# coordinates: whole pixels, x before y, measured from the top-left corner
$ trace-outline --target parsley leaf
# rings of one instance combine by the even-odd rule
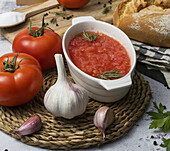
[[[159,145],[164,148],[167,147],[166,151],[170,151],[170,137],[169,139],[165,139],[164,136],[162,139],[164,143],[164,144]]]
[[[165,131],[169,129],[170,127],[170,111],[168,111],[164,113],[163,114],[164,108],[164,107],[160,102],[159,107],[157,106],[156,102],[153,102],[154,106],[157,110],[157,112],[147,112],[148,115],[150,115],[152,120],[153,120],[149,128],[149,129],[153,129],[160,128]]]
[[[163,113],[164,108],[161,102],[159,105],[159,109],[158,107],[156,103],[157,102],[153,102],[154,106],[158,111],[159,113]]]

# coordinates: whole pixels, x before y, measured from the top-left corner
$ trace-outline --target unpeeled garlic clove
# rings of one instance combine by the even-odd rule
[[[104,140],[105,136],[105,129],[110,125],[111,125],[114,120],[115,114],[109,107],[105,106],[104,106],[100,108],[96,111],[93,121],[94,121],[94,125],[102,132],[103,138]]]
[[[29,135],[34,133],[41,129],[42,124],[41,119],[37,114],[36,114],[32,116],[21,125],[19,129],[13,132],[14,133],[21,135]]]

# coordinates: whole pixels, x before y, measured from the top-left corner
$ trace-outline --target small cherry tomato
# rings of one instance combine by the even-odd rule
[[[86,5],[90,0],[56,0],[60,3],[59,4],[67,8],[80,8]]]
[[[4,55],[0,57],[0,104],[6,106],[16,106],[27,103],[28,102],[38,93],[42,85],[43,79],[43,77],[40,64],[39,63],[35,58],[27,54],[23,53],[10,53]]]

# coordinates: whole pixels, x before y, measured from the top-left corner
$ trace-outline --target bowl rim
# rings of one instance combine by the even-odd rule
[[[93,24],[95,22],[96,24],[96,22],[100,24],[103,24],[105,26],[109,26],[115,30],[117,30],[117,31],[122,33],[122,34],[127,40],[127,41],[132,49],[131,50],[133,53],[134,58],[133,56],[133,58],[129,56],[131,60],[132,58],[133,60],[133,64],[132,64],[130,69],[128,73],[124,76],[118,79],[108,80],[106,81],[115,81],[120,81],[131,75],[136,65],[136,52],[134,48],[132,43],[127,35],[121,30],[115,26],[105,22],[96,20],[91,20],[87,21],[82,21],[70,26],[66,31],[64,34],[62,44],[64,56],[65,56],[66,60],[69,64],[70,65],[77,71],[82,75],[86,77],[86,78],[91,80],[94,81],[98,82],[102,80],[103,81],[105,81],[107,80],[103,79],[96,78],[84,72],[75,65],[74,64],[71,60],[67,52],[65,45],[66,37],[68,32],[75,26],[79,26],[79,24],[81,24],[89,22]],[[113,38],[113,39],[117,41],[122,45],[119,40]],[[112,38],[111,36],[106,34],[104,35],[106,35]],[[125,48],[127,52],[130,51]]]

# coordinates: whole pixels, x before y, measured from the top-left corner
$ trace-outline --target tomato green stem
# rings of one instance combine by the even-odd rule
[[[44,33],[45,24],[44,21],[44,17],[43,15],[42,22],[42,27],[35,31],[32,29],[32,20],[30,19],[29,33],[29,35],[33,36],[34,37],[39,37],[43,35]]]
[[[46,27],[44,20],[44,16],[46,15],[43,15],[42,22],[42,27],[38,29],[35,31],[32,29],[32,20],[30,19],[29,31],[29,35],[33,36],[34,37],[39,37],[43,35],[44,33],[44,28],[47,28],[53,31],[54,33],[54,30],[49,27]]]
[[[29,59],[28,58],[24,58],[20,60],[18,64],[16,66],[16,59],[18,55],[18,52],[14,57],[10,63],[9,61],[9,57],[7,57],[7,60],[3,62],[4,67],[3,68],[4,71],[13,73],[14,72],[19,68],[19,64],[25,59]]]

